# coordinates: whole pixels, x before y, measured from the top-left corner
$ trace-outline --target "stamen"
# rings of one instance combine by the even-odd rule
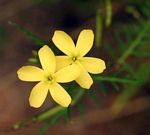
[[[72,57],[72,61],[74,61],[74,63],[77,59],[77,57]]]
[[[54,80],[53,79],[52,76],[49,76],[48,79],[50,81]]]

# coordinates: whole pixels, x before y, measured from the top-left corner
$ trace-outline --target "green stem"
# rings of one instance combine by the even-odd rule
[[[111,23],[112,19],[112,9],[111,0],[106,0],[106,27],[109,27]]]
[[[102,81],[108,81],[112,82],[125,83],[136,83],[140,82],[136,80],[122,79],[122,78],[111,77],[98,76],[94,77],[95,80]]]
[[[80,99],[84,93],[85,91],[85,90],[81,88],[75,97],[71,104],[71,106],[75,105]]]
[[[143,38],[145,34],[145,31],[149,28],[150,24],[149,26],[149,21],[148,21],[141,32],[139,34],[136,38],[131,44],[130,46],[123,54],[118,60],[118,62],[121,66],[122,62],[123,64],[124,62],[130,55],[139,44],[140,42]]]
[[[96,26],[95,37],[95,41],[96,47],[100,47],[102,42],[102,38],[103,28],[103,19],[102,14],[99,8],[96,13]]]
[[[53,116],[57,113],[61,111],[67,109],[65,108],[60,106],[56,106],[56,107],[51,108],[47,110],[32,117],[20,122],[16,123],[13,127],[14,129],[18,129],[27,125],[31,123],[38,122],[45,120],[48,118],[52,117]],[[79,88],[79,90],[75,97],[74,98],[74,99],[71,104],[71,106],[74,106],[80,99],[84,93],[84,90],[82,89],[80,90]]]

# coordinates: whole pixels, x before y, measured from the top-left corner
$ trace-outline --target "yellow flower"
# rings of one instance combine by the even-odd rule
[[[23,80],[24,81],[41,81],[35,86],[34,86],[30,94],[29,100],[30,106],[37,108],[41,106],[43,103],[49,91],[51,95],[55,102],[56,102],[62,106],[64,107],[68,107],[68,106],[71,102],[71,98],[70,96],[61,85],[57,84],[60,83],[64,83],[72,81],[78,77],[80,73],[80,69],[77,65],[73,64],[70,66],[65,67],[60,70],[56,71],[56,60],[55,56],[51,50],[46,44],[45,46],[40,49],[38,53],[39,57],[42,67],[42,69],[34,66],[24,66],[18,70],[17,74],[18,74],[19,79]]]
[[[84,88],[89,89],[93,83],[93,81],[89,73],[95,74],[102,73],[106,67],[104,61],[100,59],[91,57],[82,57],[84,56],[89,52],[93,45],[94,35],[92,30],[83,30],[79,35],[76,46],[75,45],[73,41],[69,35],[62,31],[55,31],[53,36],[52,40],[56,46],[58,48],[65,54],[68,56],[56,56],[56,61],[57,65],[56,69],[58,70],[68,65],[75,64],[79,66],[81,70],[81,74],[80,75],[76,80],[76,81],[80,86]]]

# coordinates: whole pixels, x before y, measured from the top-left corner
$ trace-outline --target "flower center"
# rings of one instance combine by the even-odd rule
[[[72,60],[74,63],[77,59],[77,57],[75,55],[73,58],[72,56]]]
[[[48,81],[52,82],[53,81],[53,77],[52,76],[48,76]]]

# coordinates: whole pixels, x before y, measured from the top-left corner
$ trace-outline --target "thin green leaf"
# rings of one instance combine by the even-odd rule
[[[101,94],[102,93],[105,97],[108,93],[107,89],[104,83],[103,82],[99,82],[100,88],[99,90]]]
[[[75,97],[72,103],[70,104],[73,105],[77,103],[75,102],[78,102],[83,94],[84,94],[85,90],[83,88],[79,88],[78,91],[78,92]]]
[[[70,106],[63,111],[65,111],[64,116],[65,124],[66,124],[70,121],[71,117],[71,107]]]
[[[90,99],[94,101],[98,101],[96,100],[98,99],[95,92],[93,91],[95,90],[88,90],[87,93]]]
[[[101,81],[115,82],[122,83],[138,83],[141,81],[135,80],[125,79],[123,78],[111,77],[97,76],[96,77],[95,75],[94,80]]]
[[[46,42],[33,33],[22,26],[18,24],[11,22],[8,23],[11,24],[11,25],[16,27],[18,30],[22,32],[33,41],[36,45],[41,47],[42,46],[46,44]]]
[[[81,100],[78,104],[77,108],[78,110],[79,115],[82,120],[84,119],[85,111],[85,107],[82,101]]]

